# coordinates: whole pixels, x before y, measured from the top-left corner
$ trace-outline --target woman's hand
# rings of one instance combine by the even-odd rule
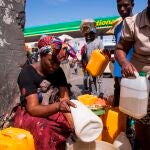
[[[135,72],[137,72],[136,68],[129,62],[127,61],[123,63],[122,64],[122,76],[125,77],[135,77],[134,71]]]
[[[59,111],[64,113],[71,112],[70,107],[70,106],[76,108],[76,105],[74,103],[69,100],[60,100],[62,101],[58,102],[58,109]]]

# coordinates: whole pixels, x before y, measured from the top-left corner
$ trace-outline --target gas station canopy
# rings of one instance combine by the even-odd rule
[[[82,36],[80,32],[80,27],[81,21],[76,21],[72,22],[66,22],[57,24],[53,24],[41,26],[37,26],[33,27],[25,28],[24,33],[25,38],[25,42],[33,42],[37,41],[40,37],[40,36],[44,34],[49,35],[54,35],[59,36],[63,34],[66,34],[71,36],[75,38],[80,37]],[[97,27],[98,35],[107,35],[111,33],[107,33],[107,32],[114,23],[119,17],[115,16],[114,17],[100,18],[95,19]]]

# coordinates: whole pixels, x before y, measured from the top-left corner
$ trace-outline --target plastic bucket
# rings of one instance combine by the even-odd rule
[[[87,143],[80,141],[78,141],[73,144],[67,147],[66,150],[120,150],[117,148],[113,145],[107,142],[101,141],[96,141]]]

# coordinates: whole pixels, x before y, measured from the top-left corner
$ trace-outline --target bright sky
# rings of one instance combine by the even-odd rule
[[[118,16],[118,13],[116,5],[116,0],[26,0],[26,27],[36,26],[43,25],[59,23],[64,22],[76,21],[81,20],[87,18],[91,18],[95,19],[101,17],[107,17]],[[146,8],[147,4],[147,0],[135,0],[134,13],[137,13]]]

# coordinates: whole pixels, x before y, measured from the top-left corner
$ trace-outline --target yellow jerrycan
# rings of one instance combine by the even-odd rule
[[[104,71],[109,62],[109,57],[105,54],[101,51],[103,50],[98,49],[94,49],[92,53],[89,61],[86,67],[86,69],[89,73],[90,74],[95,77],[101,75],[102,75],[102,74]]]
[[[121,132],[125,132],[126,128],[126,125],[127,115],[119,111],[119,108],[111,108],[105,111],[107,112],[104,115],[100,116],[102,119],[104,128],[103,129],[102,133],[101,138],[100,140],[105,141],[111,143],[113,143],[116,138],[120,133]]]
[[[11,127],[9,128],[7,128],[0,131],[0,150],[35,150],[33,136],[30,134],[31,133],[23,129]]]
[[[94,95],[87,94],[81,95],[76,98],[85,105],[89,106],[90,105],[94,104],[96,101],[97,99],[98,101],[98,97]]]

